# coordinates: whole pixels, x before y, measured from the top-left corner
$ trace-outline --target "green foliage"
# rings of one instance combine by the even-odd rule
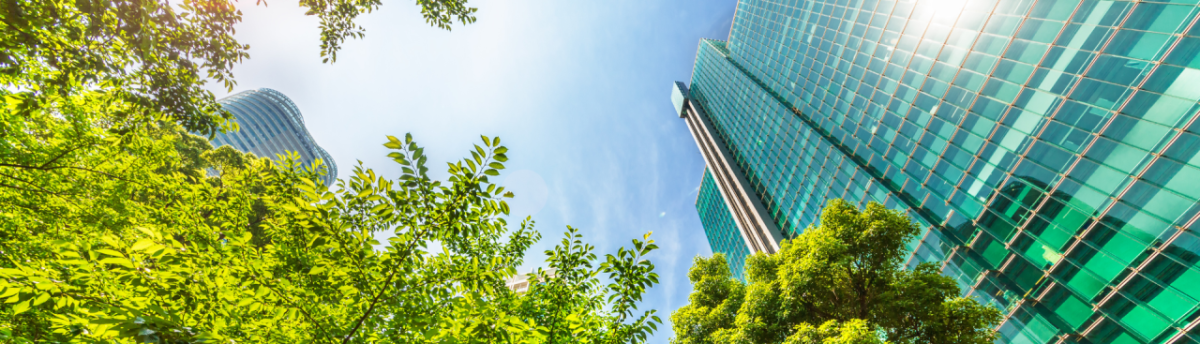
[[[248,57],[248,47],[234,40],[234,26],[242,19],[233,2],[225,0],[8,0],[0,4],[0,208],[0,224],[10,237],[20,237],[24,231],[79,227],[120,228],[147,216],[167,216],[164,203],[179,202],[180,193],[165,190],[179,181],[175,171],[191,179],[203,178],[202,161],[210,157],[218,171],[239,165],[232,153],[218,149],[215,156],[198,156],[209,149],[207,141],[185,133],[209,136],[219,130],[236,130],[235,124],[204,85],[211,80],[233,90],[232,66]],[[324,20],[350,23],[356,15],[374,4],[342,1],[307,4]],[[465,0],[434,0],[417,3],[424,9],[440,16],[459,15],[464,23],[474,20]],[[338,41],[349,34],[326,26],[322,39]],[[339,46],[327,44],[323,51],[332,54]],[[445,27],[448,21],[432,21]]]
[[[224,146],[215,148],[202,136],[237,128],[204,85],[209,79],[233,88],[232,66],[248,57],[247,48],[232,38],[241,13],[227,0],[11,0],[0,3],[0,343],[197,343],[208,342],[317,343],[486,343],[642,342],[661,322],[653,311],[634,313],[643,292],[658,281],[652,265],[643,258],[658,246],[645,237],[599,261],[573,228],[548,261],[560,276],[546,276],[526,294],[515,294],[503,285],[539,235],[528,221],[510,231],[506,199],[515,196],[487,179],[499,175],[508,159],[499,138],[484,137],[466,159],[448,165],[448,181],[431,180],[424,150],[409,136],[384,143],[404,173],[390,180],[361,165],[333,188],[315,183],[325,171],[318,162],[302,170],[295,154],[273,161]],[[380,6],[377,0],[301,0],[322,22],[322,55],[330,63],[346,37],[363,37],[355,18]],[[455,19],[465,25],[476,19],[466,0],[421,0],[417,2],[428,23],[448,30]]]
[[[757,254],[747,259],[748,286],[732,277],[721,256],[697,259],[689,275],[694,286],[690,304],[671,314],[677,343],[961,343],[983,344],[991,342],[996,334],[992,330],[1001,318],[998,310],[959,296],[960,291],[953,279],[940,275],[938,265],[925,263],[906,271],[902,265],[908,253],[903,245],[919,234],[919,229],[901,212],[886,209],[877,203],[870,203],[863,211],[842,200],[833,200],[824,210],[819,227],[809,227],[799,237],[783,243],[779,252],[773,255]],[[731,320],[728,311],[736,308],[736,317]]]
[[[555,276],[545,275],[524,295],[505,288],[504,279],[514,274],[527,248],[540,237],[528,220],[515,231],[507,230],[508,192],[488,179],[504,168],[497,160],[507,160],[499,140],[485,137],[468,158],[448,165],[448,181],[431,180],[423,150],[409,135],[403,140],[391,136],[385,145],[404,172],[393,181],[359,165],[334,191],[315,183],[317,170],[299,170],[293,155],[278,163],[217,149],[192,152],[191,138],[178,131],[160,131],[171,135],[156,138],[160,162],[141,165],[153,187],[130,188],[119,180],[91,190],[129,203],[95,202],[88,206],[124,218],[122,222],[95,223],[90,209],[62,208],[51,223],[36,214],[13,212],[9,203],[1,203],[8,221],[0,243],[5,259],[0,262],[0,340],[15,342],[272,342],[367,343],[404,342],[607,343],[642,342],[660,322],[653,312],[633,313],[645,289],[658,282],[651,263],[643,258],[658,247],[646,237],[600,261],[573,227],[560,245],[547,253],[549,266],[557,271]],[[220,166],[221,176],[201,179],[162,168],[198,156],[210,167]]]
[[[674,342],[680,344],[709,344],[726,342],[727,338],[733,334],[736,328],[735,324],[738,308],[742,305],[745,294],[745,286],[739,281],[733,278],[723,254],[718,253],[709,258],[696,257],[688,275],[695,291],[689,295],[689,305],[681,308],[672,315],[673,328],[677,337]]]
[[[830,320],[818,327],[805,323],[797,326],[794,333],[782,343],[787,344],[883,344],[879,334],[865,321],[861,319],[853,319],[843,324],[835,320]]]

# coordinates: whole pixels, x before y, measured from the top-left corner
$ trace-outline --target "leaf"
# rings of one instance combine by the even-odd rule
[[[101,260],[98,262],[105,264],[119,265],[131,269],[135,267],[128,259],[124,258],[106,258]]]
[[[25,301],[18,303],[13,307],[12,312],[13,310],[13,315],[16,315],[22,313],[30,308],[30,300],[25,300]]]
[[[99,249],[95,251],[109,256],[118,257],[124,258],[126,256],[120,252],[114,250],[108,249]]]
[[[498,176],[499,174],[499,172],[497,170],[493,169],[488,169],[484,171],[484,174],[491,176]]]
[[[255,298],[261,298],[268,294],[269,294],[270,290],[265,286],[259,286],[255,293]]]
[[[399,142],[399,139],[393,136],[387,136],[389,142],[385,143],[384,144],[385,147],[391,149],[401,149],[403,146],[403,144]]]
[[[133,251],[141,251],[154,245],[155,244],[152,240],[146,239],[142,239],[138,241],[133,245],[129,248]]]
[[[243,307],[247,306],[255,302],[257,300],[250,298],[244,298],[239,301],[236,306],[240,308]]]
[[[311,269],[309,272],[310,275],[315,275],[320,274],[326,271],[327,270],[323,267],[319,266]]]
[[[505,168],[504,165],[498,162],[493,162],[488,164],[489,167],[499,170]]]
[[[50,293],[44,293],[42,294],[41,294],[33,300],[32,305],[33,306],[37,306],[42,304],[49,300],[50,300],[51,297]]]

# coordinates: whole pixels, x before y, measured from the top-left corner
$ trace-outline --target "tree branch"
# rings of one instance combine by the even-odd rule
[[[373,311],[382,295],[387,289],[387,285],[391,284],[392,281],[399,269],[393,268],[392,272],[389,275],[387,280],[382,287],[376,294],[367,310],[357,321],[355,325],[344,337],[342,343],[344,344],[348,343],[353,336],[361,326],[367,317],[368,318]]]

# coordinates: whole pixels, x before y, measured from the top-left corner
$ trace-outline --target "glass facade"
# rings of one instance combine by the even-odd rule
[[[229,145],[241,151],[254,153],[256,156],[274,158],[289,151],[299,154],[305,167],[309,167],[319,158],[327,168],[327,173],[321,181],[328,186],[332,185],[337,175],[337,165],[327,152],[315,142],[305,126],[302,114],[291,100],[280,92],[267,88],[244,91],[219,100],[225,109],[231,112],[239,126],[239,131],[224,133],[217,133],[211,141],[214,146]]]
[[[745,262],[750,252],[739,230],[723,196],[718,188],[717,184],[710,171],[706,168],[703,177],[696,204],[698,212],[703,224],[705,233],[713,251],[724,254],[731,272],[737,277],[744,280]]]
[[[958,280],[965,293],[1005,311],[1001,343],[1200,343],[1200,226],[1197,222],[1200,194],[1200,104],[1200,30],[1197,1],[997,0],[741,0],[728,41],[703,40],[697,53],[688,100],[692,106],[702,108],[784,236],[793,237],[818,221],[819,212],[829,199],[840,198],[861,204],[872,200],[907,212],[925,229],[911,244],[910,266],[927,261],[942,262],[944,274]],[[706,229],[717,222],[701,216]]]

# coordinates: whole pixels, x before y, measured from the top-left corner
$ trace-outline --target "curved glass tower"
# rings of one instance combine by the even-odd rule
[[[233,114],[239,126],[239,131],[226,133],[217,133],[212,140],[213,146],[229,145],[241,151],[254,153],[259,156],[273,158],[288,151],[298,152],[305,167],[310,166],[319,158],[328,168],[322,182],[331,186],[337,175],[337,165],[330,155],[317,144],[305,127],[303,116],[296,105],[286,96],[275,90],[267,88],[260,89],[243,91],[220,100],[221,104]]]
[[[1200,343],[1200,114],[1200,8],[1198,1],[1002,0],[740,0],[728,39],[700,41],[690,85],[674,83],[672,98],[708,165],[697,206],[714,251],[739,261],[752,252],[774,253],[780,242],[818,224],[821,209],[834,197],[862,205],[871,200],[906,212],[924,228],[919,239],[909,243],[909,265],[934,261],[970,295],[1005,312],[998,343]]]

